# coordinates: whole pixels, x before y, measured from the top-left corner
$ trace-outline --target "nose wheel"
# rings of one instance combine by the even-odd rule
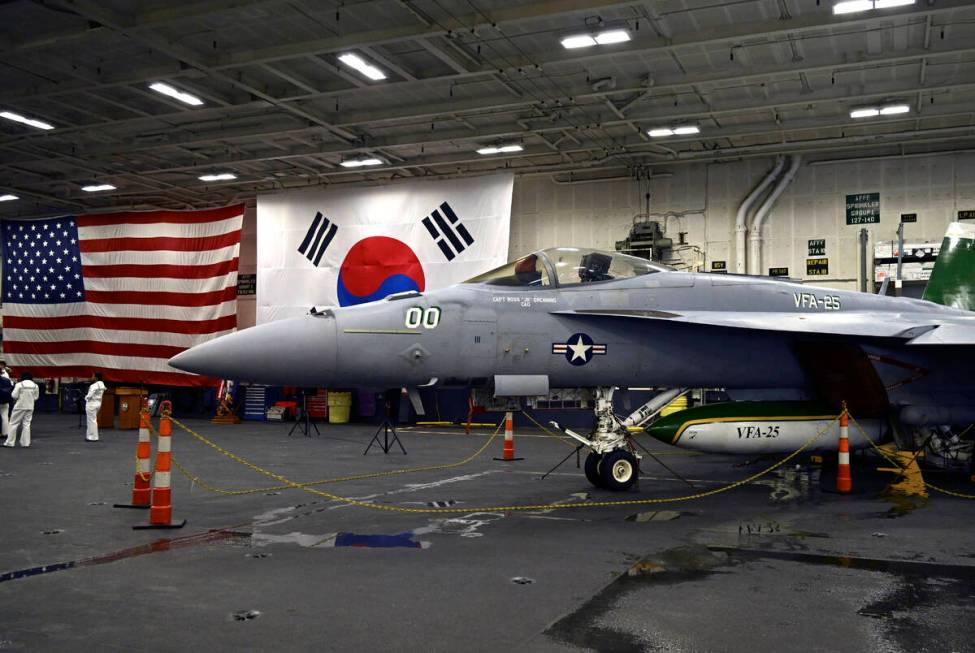
[[[599,473],[601,481],[601,487],[614,491],[625,491],[631,488],[637,479],[638,469],[637,459],[631,452],[621,449],[617,449],[603,456],[599,464]]]
[[[631,488],[637,479],[638,471],[638,463],[636,458],[630,451],[619,449],[604,455],[593,452],[586,457],[584,469],[587,480],[596,487],[608,489],[614,491],[625,491]]]
[[[598,488],[604,487],[600,469],[600,464],[604,456],[590,451],[585,460],[584,469],[587,480],[594,486]]]

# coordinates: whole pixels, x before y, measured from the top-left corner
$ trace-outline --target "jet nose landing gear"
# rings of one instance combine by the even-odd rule
[[[596,427],[590,439],[569,429],[563,428],[553,421],[551,425],[592,450],[585,459],[585,474],[590,483],[596,487],[616,491],[624,491],[630,489],[637,480],[639,472],[639,461],[641,457],[633,452],[629,442],[630,433],[613,411],[612,404],[613,388],[596,388]]]

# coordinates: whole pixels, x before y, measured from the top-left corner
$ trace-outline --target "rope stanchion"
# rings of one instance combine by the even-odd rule
[[[889,456],[867,433],[857,420],[851,416],[853,423],[870,444],[875,451],[888,462],[896,467],[901,468],[900,463]],[[958,498],[969,499],[975,499],[975,495],[953,491],[942,488],[922,479],[924,486],[930,489],[940,493]]]
[[[187,521],[172,522],[171,461],[172,406],[170,401],[163,401],[160,408],[160,425],[158,434],[157,455],[155,467],[154,480],[151,496],[150,519],[148,524],[133,526],[133,529],[175,529],[184,527]]]
[[[702,499],[735,489],[751,483],[765,476],[792,460],[806,450],[829,431],[838,418],[834,418],[821,430],[793,452],[767,468],[744,479],[710,490],[684,496],[594,502],[552,503],[498,506],[426,508],[379,504],[343,496],[310,487],[263,468],[223,448],[175,419],[173,423],[200,442],[221,454],[261,475],[274,479],[288,487],[343,504],[384,512],[415,514],[452,514],[476,512],[504,512],[546,510],[558,510],[600,507],[649,505]]]
[[[131,502],[130,504],[113,504],[117,508],[149,509],[151,505],[151,480],[152,476],[151,459],[151,443],[150,436],[151,422],[148,410],[147,400],[143,397],[140,415],[140,425],[135,460],[135,470]]]

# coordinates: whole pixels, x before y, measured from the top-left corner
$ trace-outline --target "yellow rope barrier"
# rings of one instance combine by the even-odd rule
[[[751,476],[718,488],[689,495],[674,497],[591,502],[534,504],[520,505],[444,508],[419,508],[379,504],[355,499],[312,488],[307,484],[299,483],[260,467],[218,445],[175,419],[173,423],[210,448],[259,474],[277,480],[289,488],[298,489],[317,496],[345,504],[379,511],[416,514],[450,514],[476,512],[503,512],[537,510],[556,510],[589,507],[634,506],[667,503],[694,500],[716,495],[751,483],[787,463],[804,451],[827,432],[838,418],[834,418],[830,423],[796,450],[771,466]],[[393,471],[359,476],[365,478],[392,476]],[[490,440],[474,455],[462,462],[471,460],[484,449],[497,434],[496,430]],[[431,466],[432,470],[459,466],[460,462],[444,466]],[[360,477],[346,477],[347,480]]]

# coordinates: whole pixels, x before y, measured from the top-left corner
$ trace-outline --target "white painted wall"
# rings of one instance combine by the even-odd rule
[[[949,156],[895,159],[823,165],[802,165],[793,184],[782,196],[767,220],[762,270],[766,274],[769,267],[788,267],[792,276],[817,284],[848,289],[857,288],[858,260],[857,234],[860,227],[845,225],[845,195],[858,193],[881,192],[881,223],[867,226],[871,233],[870,252],[876,240],[894,240],[900,213],[918,213],[918,223],[907,225],[906,236],[910,242],[926,241],[940,243],[947,224],[955,218],[958,209],[975,209],[975,154],[962,153]],[[515,179],[509,254],[513,258],[550,246],[578,245],[612,250],[616,241],[626,238],[633,216],[644,211],[644,185],[632,180],[562,185],[555,183],[550,176],[524,176]],[[725,260],[729,270],[734,270],[734,224],[738,205],[774,163],[771,158],[724,164],[676,166],[670,169],[672,176],[654,180],[651,185],[651,213],[684,212],[684,216],[667,219],[667,234],[677,240],[677,231],[687,231],[687,242],[705,249],[707,270],[712,260]],[[256,272],[256,217],[252,203],[245,214],[242,236],[240,273]],[[805,278],[808,239],[825,238],[830,276]],[[252,297],[239,299],[238,320],[240,328],[254,325],[255,301]]]
[[[964,153],[948,156],[894,159],[819,165],[803,164],[792,186],[782,196],[767,219],[761,272],[766,273],[769,267],[788,267],[791,276],[832,287],[855,288],[858,271],[857,235],[860,227],[845,225],[845,195],[877,191],[881,194],[881,223],[867,226],[871,234],[870,251],[875,240],[893,240],[901,213],[918,213],[918,223],[906,226],[906,237],[910,242],[927,241],[940,243],[945,229],[960,209],[975,209],[975,154]],[[548,175],[517,178],[513,206],[510,254],[513,258],[550,245],[576,245],[612,249],[616,241],[625,238],[634,215],[644,211],[643,186],[631,180],[564,185],[556,184]],[[728,270],[734,270],[734,225],[737,206],[773,165],[773,159],[758,159],[733,163],[671,167],[674,176],[653,180],[651,187],[651,213],[686,212],[683,217],[668,219],[667,234],[676,240],[678,231],[686,231],[688,242],[706,250],[708,268],[711,260],[727,260]],[[808,239],[825,238],[830,276],[805,278]]]

